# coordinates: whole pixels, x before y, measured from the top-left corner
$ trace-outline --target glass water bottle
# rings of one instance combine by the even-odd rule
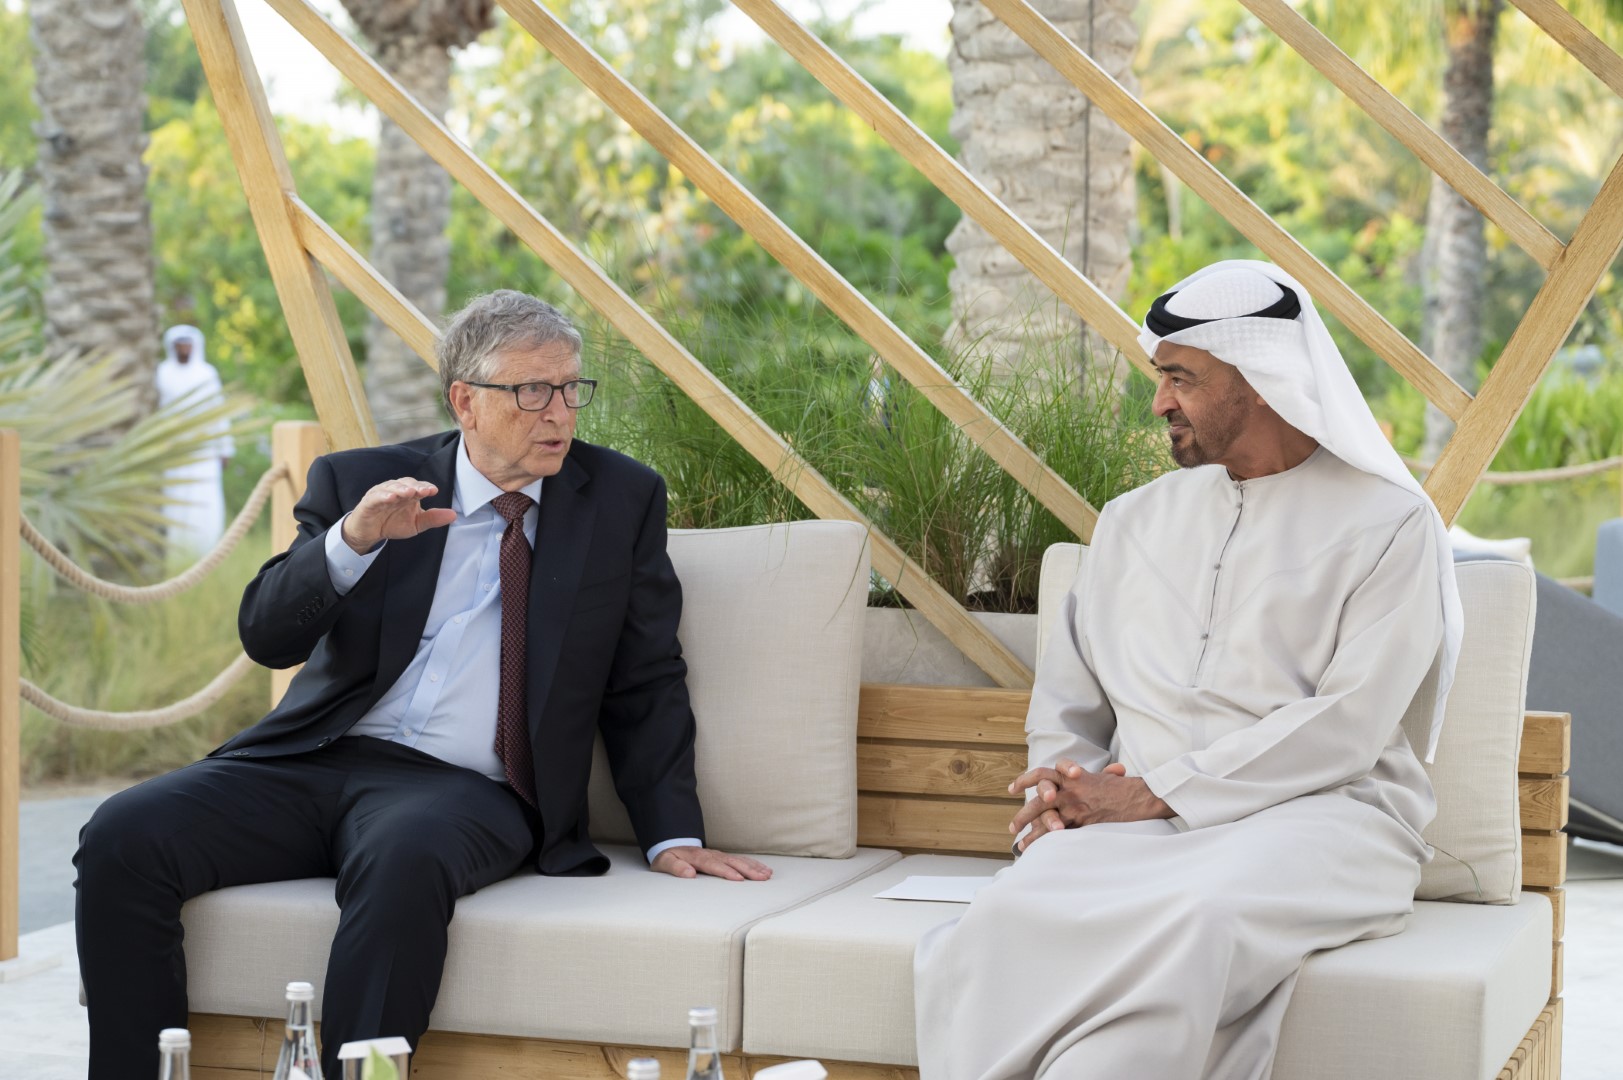
[[[159,1032],[159,1044],[160,1063],[158,1076],[159,1080],[190,1080],[189,1071],[189,1054],[191,1043],[189,1031],[183,1028],[168,1028]]]
[[[626,1080],[660,1080],[660,1065],[657,1059],[650,1058],[636,1058],[627,1063]]]
[[[288,1011],[283,1043],[274,1075],[274,1080],[322,1080],[319,1052],[312,1019],[313,985],[307,982],[292,982],[287,985],[286,996]]]
[[[718,1014],[716,1007],[696,1007],[689,1010],[689,1019],[691,1031],[687,1080],[722,1080],[722,1069],[717,1040],[716,1027]]]

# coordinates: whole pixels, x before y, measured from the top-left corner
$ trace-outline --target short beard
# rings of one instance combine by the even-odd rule
[[[1248,402],[1249,386],[1242,381],[1204,417],[1198,432],[1191,424],[1185,442],[1181,447],[1175,440],[1170,440],[1171,457],[1179,467],[1187,469],[1213,463],[1226,455],[1245,427],[1249,413]],[[1190,423],[1185,415],[1176,414],[1185,424]]]

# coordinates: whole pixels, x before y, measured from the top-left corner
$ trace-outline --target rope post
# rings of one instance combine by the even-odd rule
[[[21,526],[20,489],[20,439],[16,430],[0,430],[0,962],[15,960],[19,954],[19,899],[21,750],[20,647]]]
[[[320,423],[304,421],[283,421],[274,423],[272,431],[272,465],[286,465],[288,472],[287,478],[276,483],[272,494],[271,539],[272,553],[280,553],[290,547],[297,534],[297,523],[293,514],[294,507],[304,493],[308,471],[315,458],[327,452],[327,438]],[[281,699],[298,667],[271,672],[271,707],[275,707]]]

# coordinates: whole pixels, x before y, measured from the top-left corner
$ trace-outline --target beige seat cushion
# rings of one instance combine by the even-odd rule
[[[448,960],[430,1027],[440,1030],[651,1046],[686,1046],[688,1037],[687,1009],[709,1003],[719,1009],[718,1036],[724,1049],[736,1049],[741,1027],[744,935],[755,922],[836,890],[898,859],[895,852],[861,848],[848,860],[767,856],[775,876],[768,882],[730,882],[712,878],[682,880],[649,871],[640,853],[630,848],[606,848],[613,868],[598,878],[546,878],[525,872],[461,900],[451,926]],[[310,879],[222,889],[190,901],[183,910],[191,1010],[256,1017],[279,1014],[286,983],[299,978],[322,987],[338,915],[331,879]]]
[[[1438,853],[1423,873],[1418,898],[1513,904],[1520,891],[1521,859],[1517,771],[1535,607],[1536,575],[1522,563],[1483,561],[1458,564],[1456,572],[1465,618],[1465,635],[1435,763],[1426,767],[1437,795],[1438,814],[1424,835]],[[1038,664],[1051,635],[1053,614],[1078,575],[1085,549],[1078,544],[1060,544],[1045,552],[1039,585]],[[1436,670],[1421,685],[1402,722],[1413,744],[1423,750],[1435,700]]]
[[[1393,937],[1355,943],[1308,958],[1286,1014],[1273,1080],[1367,1080],[1371,1077],[1424,1077],[1428,1080],[1494,1080],[1549,998],[1552,953],[1552,912],[1547,898],[1529,892],[1514,906],[1418,902],[1405,932]]]
[[[1531,894],[1518,906],[1418,903],[1405,933],[1313,955],[1305,964],[1286,1018],[1274,1080],[1367,1080],[1369,1076],[1425,1077],[1429,1080],[1488,1080],[1495,1075],[1539,1013],[1548,995],[1551,954],[1551,914],[1547,899]],[[873,900],[873,894],[911,874],[987,875],[1008,864],[1005,860],[913,855],[825,898],[755,925],[746,941],[744,1050],[751,1053],[915,1065],[912,956],[923,932],[962,913],[962,905]]]
[[[960,904],[872,899],[874,895],[911,875],[986,876],[1009,864],[1011,860],[915,854],[817,902],[759,923],[746,939],[744,1052],[905,1065],[916,1064],[913,994],[913,955],[917,939],[932,927],[959,917],[966,908]]]
[[[810,521],[729,529],[671,532],[668,548],[683,588],[684,604],[679,636],[689,668],[688,684],[697,725],[696,770],[709,845],[734,851],[843,858],[856,849],[855,732],[869,566],[866,529],[852,522]],[[612,789],[600,741],[590,791],[592,836],[604,844],[635,841],[624,811]]]

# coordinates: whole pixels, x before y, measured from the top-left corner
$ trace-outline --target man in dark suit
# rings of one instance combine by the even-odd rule
[[[91,1027],[90,1080],[151,1080],[159,1029],[188,1023],[180,908],[187,898],[228,885],[334,875],[340,914],[323,995],[323,1067],[332,1080],[341,1043],[385,1034],[420,1039],[437,994],[456,900],[533,862],[543,875],[603,874],[609,865],[588,839],[586,790],[595,734],[602,731],[618,790],[653,871],[762,881],[771,871],[755,860],[705,848],[693,766],[694,727],[677,633],[682,594],[666,551],[664,482],[651,470],[615,452],[573,440],[577,410],[589,403],[596,384],[581,378],[579,333],[551,306],[505,290],[476,299],[454,318],[440,345],[442,387],[460,430],[403,444],[330,454],[312,464],[293,546],[266,564],[245,592],[238,625],[247,654],[268,667],[304,665],[276,709],[201,761],[108,798],[83,831],[78,855],[77,939]]]

